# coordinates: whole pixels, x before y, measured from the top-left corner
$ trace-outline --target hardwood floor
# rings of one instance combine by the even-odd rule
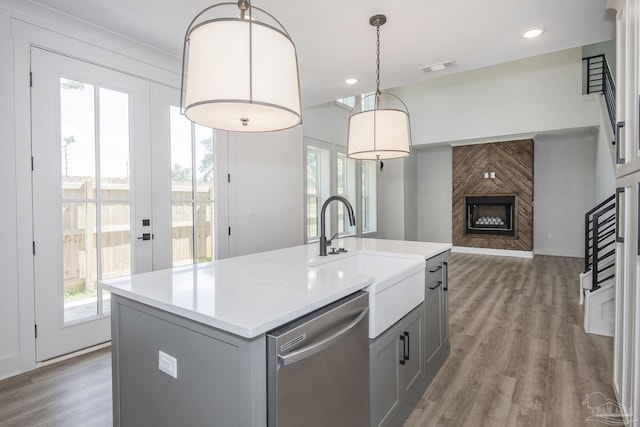
[[[110,348],[106,348],[17,376],[0,382],[0,426],[21,426],[28,427],[45,426],[84,427],[104,427],[112,425],[111,374]]]
[[[581,259],[539,256],[532,260],[461,254],[452,254],[449,265],[450,277],[449,291],[451,355],[407,421],[404,427],[457,426],[596,426],[600,424],[585,422],[590,412],[581,404],[586,394],[599,391],[609,398],[614,398],[611,382],[613,340],[609,338],[585,334],[582,325],[582,308],[578,305],[577,279],[581,266]],[[111,374],[109,349],[105,349],[0,382],[0,426],[111,426]]]
[[[583,312],[578,302],[578,275],[582,268],[582,260],[575,258],[537,256],[533,259],[503,258],[453,253],[449,263],[450,279],[449,294],[451,355],[403,427],[442,426],[579,426],[600,424],[584,421],[591,413],[582,404],[586,394],[599,391],[610,399],[616,399],[612,387],[613,339],[584,333]]]

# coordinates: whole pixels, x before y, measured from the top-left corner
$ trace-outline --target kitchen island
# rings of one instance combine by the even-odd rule
[[[431,275],[447,271],[442,266],[451,244],[348,238],[335,241],[335,246],[344,248],[349,252],[325,257],[318,257],[318,245],[313,244],[221,260],[206,264],[152,272],[103,282],[101,286],[112,293],[112,329],[114,425],[184,425],[267,426],[266,333],[358,291],[375,285],[375,278],[366,274],[328,268],[326,262],[356,254],[395,254],[410,258],[426,260],[426,283]],[[443,344],[442,299],[440,295],[431,308],[438,311],[438,359],[442,363],[448,354],[448,340]],[[426,346],[419,346],[425,349],[420,358],[419,374],[422,391],[428,384],[429,369],[426,365],[430,355]],[[413,309],[420,312],[420,329],[428,333],[429,325],[423,320],[434,314],[425,312],[430,302]],[[392,425],[401,406],[397,402],[381,420]],[[371,342],[373,350],[378,341],[388,335],[389,330]],[[440,268],[430,268],[439,261]],[[446,285],[433,288],[446,290]],[[376,387],[372,384],[372,400]],[[372,422],[379,417],[371,415]]]

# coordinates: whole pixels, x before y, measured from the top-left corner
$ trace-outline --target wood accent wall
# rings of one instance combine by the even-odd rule
[[[453,147],[453,176],[452,207],[453,245],[458,246],[510,250],[533,251],[533,139]],[[515,223],[516,227],[514,236],[500,236],[476,234],[465,234],[465,196],[500,195],[516,195]],[[495,172],[495,179],[484,178],[484,172]]]

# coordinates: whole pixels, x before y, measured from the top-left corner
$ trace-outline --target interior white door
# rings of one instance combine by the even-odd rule
[[[152,269],[153,224],[151,220],[151,155],[150,144],[149,81],[33,47],[31,52],[32,94],[33,212],[36,336],[36,361],[42,361],[85,348],[110,340],[110,297],[96,286],[99,280],[144,272]]]

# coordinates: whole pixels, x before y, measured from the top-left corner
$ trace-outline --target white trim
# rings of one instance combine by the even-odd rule
[[[538,255],[559,256],[564,257],[582,258],[585,255],[582,253],[572,253],[563,249],[552,249],[544,248],[546,249],[541,249],[535,248],[535,254]]]
[[[533,259],[534,255],[533,251],[527,251],[507,250],[497,249],[481,248],[469,247],[453,246],[451,250],[454,253],[463,253],[476,254],[498,256],[513,257]]]
[[[0,381],[7,378],[11,377],[20,373],[20,358],[19,354],[13,354],[8,357],[0,358]]]
[[[13,70],[14,143],[15,151],[16,236],[17,240],[16,250],[18,285],[20,373],[36,368],[34,326],[35,322],[34,303],[34,282],[32,244],[31,156],[30,93],[29,75],[31,46],[36,46],[88,62],[100,65],[172,87],[179,87],[179,60],[111,34],[107,34],[94,27],[86,27],[79,21],[71,21],[58,15],[50,15],[41,8],[34,8],[36,18],[15,11],[15,7],[8,9],[3,5],[0,10],[10,10],[10,35],[8,39],[13,46],[13,56],[9,65]],[[12,6],[21,4],[13,1]],[[37,75],[34,79],[37,85]]]
[[[106,342],[74,352],[70,353],[54,358],[41,362],[36,362],[36,369],[50,365],[70,359],[89,353],[102,349],[106,348],[111,346],[111,341]]]

